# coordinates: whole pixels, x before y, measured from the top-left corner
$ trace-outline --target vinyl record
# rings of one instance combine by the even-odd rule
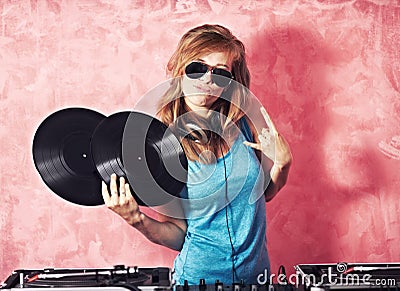
[[[130,112],[118,112],[109,116],[101,121],[93,132],[91,142],[91,149],[93,161],[95,163],[97,171],[102,180],[106,182],[108,186],[110,182],[110,176],[114,173],[119,177],[123,177],[127,178],[123,164],[122,157],[122,138],[126,122],[129,116]],[[145,205],[135,194],[131,188],[131,192],[139,205]]]
[[[167,203],[174,197],[178,197],[187,180],[187,160],[182,147],[178,139],[165,124],[149,115],[139,112],[131,112],[127,120],[123,136],[122,151],[122,155],[124,167],[128,180],[138,199],[146,205],[153,206],[161,205]]]
[[[102,114],[92,110],[84,108],[68,108],[56,112],[47,117],[39,126],[35,134],[33,142],[33,157],[35,166],[45,183],[55,194],[68,201],[79,205],[92,206],[99,205],[104,203],[101,195],[101,180],[97,173],[96,167],[92,159],[92,155],[90,147],[90,140],[93,132],[97,125],[106,117]]]

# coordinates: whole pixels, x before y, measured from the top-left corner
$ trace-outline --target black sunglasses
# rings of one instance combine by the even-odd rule
[[[191,79],[198,79],[200,78],[209,71],[211,70],[211,78],[214,84],[215,83],[217,86],[222,87],[227,87],[231,82],[234,77],[233,77],[232,73],[224,69],[216,67],[212,67],[206,64],[199,62],[193,62],[186,66],[185,70],[185,74]]]

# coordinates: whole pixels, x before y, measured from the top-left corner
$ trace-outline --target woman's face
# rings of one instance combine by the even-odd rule
[[[209,109],[214,102],[218,99],[225,88],[217,86],[212,80],[211,77],[211,70],[210,70],[198,79],[191,79],[185,74],[182,81],[182,88],[184,95],[184,99],[187,105],[191,110],[195,111],[200,110]],[[220,68],[231,72],[231,62],[228,58],[228,54],[221,52],[215,52],[202,56],[199,58],[191,61],[200,62],[214,68]]]

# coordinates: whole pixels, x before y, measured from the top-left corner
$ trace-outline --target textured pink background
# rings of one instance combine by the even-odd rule
[[[148,266],[162,265],[170,266],[176,253],[150,243],[105,207],[80,207],[64,201],[50,191],[42,181],[34,166],[31,151],[33,136],[39,123],[51,113],[65,107],[89,107],[108,115],[115,112],[131,108],[146,91],[165,79],[165,66],[181,35],[190,28],[205,23],[220,23],[230,28],[247,46],[253,81],[252,90],[260,99],[292,146],[294,162],[288,185],[268,206],[268,236],[273,272],[282,263],[291,271],[294,264],[348,261],[377,262],[400,261],[400,153],[400,32],[400,5],[398,1],[297,0],[259,1],[192,0],[126,1],[32,1],[0,1],[0,108],[1,112],[0,255],[0,282],[16,268],[73,267],[107,267],[117,264]]]

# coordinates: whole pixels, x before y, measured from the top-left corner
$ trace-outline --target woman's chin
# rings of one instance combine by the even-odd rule
[[[189,106],[190,107],[209,108],[218,98],[218,97],[210,95],[204,94],[193,94],[189,96],[186,96],[186,102]]]

